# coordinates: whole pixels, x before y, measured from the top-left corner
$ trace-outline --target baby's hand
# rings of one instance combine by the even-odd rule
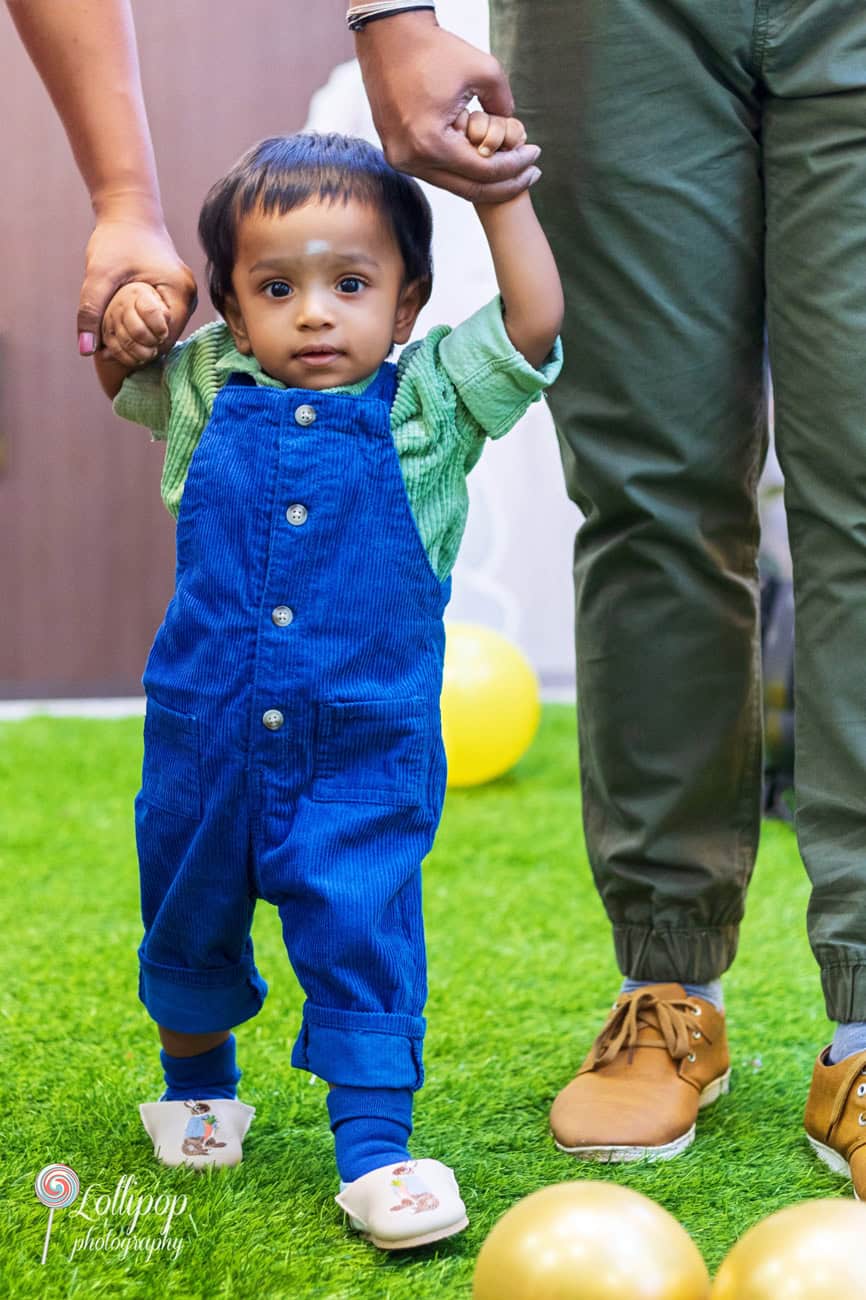
[[[518,118],[494,116],[482,111],[471,112],[464,108],[453,124],[456,129],[465,133],[469,142],[476,146],[481,156],[488,157],[501,150],[509,150],[523,145],[527,139],[526,131]]]
[[[143,282],[131,282],[120,287],[110,301],[105,311],[102,323],[103,355],[113,359],[126,367],[137,368],[147,364],[156,358],[169,333],[169,313],[165,302],[151,285]]]

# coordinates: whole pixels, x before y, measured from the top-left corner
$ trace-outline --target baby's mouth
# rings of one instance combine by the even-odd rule
[[[311,346],[301,350],[295,354],[296,358],[306,365],[326,365],[343,354],[330,346]]]

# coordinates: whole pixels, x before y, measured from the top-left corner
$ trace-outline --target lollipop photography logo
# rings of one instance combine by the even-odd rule
[[[85,1220],[86,1230],[79,1224],[68,1255],[70,1261],[87,1252],[113,1253],[124,1259],[131,1255],[141,1256],[149,1260],[156,1254],[164,1254],[176,1260],[185,1242],[178,1230],[188,1206],[188,1198],[185,1194],[143,1193],[138,1189],[136,1175],[122,1175],[112,1191],[103,1191],[99,1184],[86,1185],[79,1201],[80,1181],[77,1174],[67,1165],[53,1164],[42,1169],[35,1179],[36,1198],[50,1211],[41,1262],[46,1262],[55,1210],[70,1208],[78,1199],[78,1206],[70,1211],[70,1218]]]

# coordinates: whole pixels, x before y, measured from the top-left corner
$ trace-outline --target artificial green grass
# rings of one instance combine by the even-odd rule
[[[731,1093],[701,1115],[696,1146],[671,1163],[608,1167],[580,1163],[556,1151],[547,1132],[548,1105],[583,1057],[619,986],[606,921],[595,893],[582,844],[572,709],[546,707],[538,740],[513,774],[483,789],[450,793],[440,834],[424,871],[431,985],[426,1086],[418,1099],[413,1150],[441,1158],[457,1169],[472,1224],[465,1235],[410,1256],[387,1256],[347,1234],[332,1199],[336,1182],[323,1085],[289,1067],[302,998],[284,955],[276,913],[261,903],[254,930],[258,962],[272,989],[262,1014],[238,1031],[243,1098],[258,1108],[241,1167],[205,1175],[155,1165],[136,1105],[157,1097],[161,1082],[155,1032],[136,997],[137,883],[130,805],[140,770],[140,719],[114,722],[38,719],[0,726],[0,934],[0,1015],[5,1083],[0,1135],[0,1295],[14,1297],[71,1296],[257,1300],[419,1300],[470,1297],[473,1262],[490,1226],[519,1198],[549,1183],[591,1177],[618,1181],[656,1198],[693,1233],[712,1271],[738,1235],[756,1220],[791,1201],[851,1192],[811,1156],[800,1122],[815,1051],[829,1039],[817,974],[805,937],[807,882],[788,827],[766,824],[737,962],[725,982],[734,1073]],[[134,1174],[136,1195],[186,1194],[189,1206],[171,1228],[184,1242],[177,1257],[70,1251],[89,1225],[73,1207],[56,1212],[47,1265],[39,1265],[48,1212],[34,1198],[33,1179],[42,1166],[56,1161],[72,1165],[92,1197]],[[102,1235],[123,1225],[123,1215],[107,1215],[93,1225]],[[152,1214],[137,1229],[155,1235],[163,1221]]]

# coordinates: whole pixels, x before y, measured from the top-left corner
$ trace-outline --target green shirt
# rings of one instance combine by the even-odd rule
[[[434,571],[443,581],[453,568],[469,509],[466,476],[478,460],[486,438],[497,438],[509,431],[561,370],[562,350],[558,339],[541,369],[536,371],[512,345],[504,326],[499,296],[455,328],[436,326],[420,341],[409,344],[399,357],[397,390],[391,412],[391,428],[411,508]],[[263,372],[255,357],[240,354],[225,323],[216,320],[174,346],[166,359],[131,373],[113,402],[118,415],[148,427],[156,438],[167,442],[161,489],[168,511],[177,516],[191,458],[210,415],[216,394],[234,372],[249,373],[260,386],[282,389],[287,386]],[[372,375],[354,384],[321,391],[361,394],[376,377]]]

